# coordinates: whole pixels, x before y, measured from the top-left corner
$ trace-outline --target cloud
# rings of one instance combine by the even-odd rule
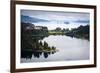
[[[70,22],[64,22],[64,24],[70,24]]]

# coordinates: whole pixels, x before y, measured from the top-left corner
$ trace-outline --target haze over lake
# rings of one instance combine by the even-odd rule
[[[90,14],[88,13],[72,12],[63,12],[57,11],[59,12],[53,11],[48,11],[34,10],[21,10],[21,14],[23,17],[22,18],[22,22],[32,23],[36,25],[36,26],[40,25],[38,26],[47,26],[49,30],[51,30],[57,27],[61,27],[62,29],[65,28],[70,28],[68,29],[79,27],[81,25],[85,26],[85,25],[89,24]]]

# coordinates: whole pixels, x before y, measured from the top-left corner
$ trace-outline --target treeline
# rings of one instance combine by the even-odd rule
[[[22,34],[30,34],[40,36],[40,35],[43,36],[47,36],[48,34],[48,28],[47,27],[39,26],[35,26],[34,24],[28,23],[21,23],[21,30]]]
[[[64,29],[66,28],[60,29],[62,28],[58,27],[53,30],[49,30],[49,35],[64,35],[78,38],[84,38],[89,40],[89,25],[82,26],[82,25],[76,28],[72,28],[70,31],[68,28]]]
[[[82,25],[77,28],[75,28],[66,33],[67,36],[75,37],[80,38],[84,38],[89,40],[89,32],[90,28],[89,30],[89,25],[83,26]]]
[[[49,30],[49,35],[65,35],[66,32],[69,32],[69,29],[68,28],[64,29],[66,28],[60,29],[62,28],[58,27],[53,30]]]

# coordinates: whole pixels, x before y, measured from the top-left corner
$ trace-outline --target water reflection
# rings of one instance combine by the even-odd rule
[[[86,60],[90,59],[90,42],[88,41],[89,40],[76,38],[72,37],[74,38],[67,36],[63,36],[59,35],[53,36],[55,35],[50,35],[52,36],[46,37],[42,40],[40,41],[42,42],[46,41],[47,42],[49,46],[55,46],[58,51],[55,52],[53,51],[54,52],[50,51],[51,52],[46,51],[42,50],[44,51],[35,50],[37,51],[29,51],[29,49],[27,49],[28,51],[23,50],[22,52],[21,50],[21,63],[36,62],[40,62],[55,61],[63,61],[67,60],[65,61],[69,60],[67,61],[72,60]],[[44,45],[43,42],[42,45]]]
[[[38,52],[26,51],[21,51],[21,58],[31,59],[33,55],[35,59],[36,58],[40,58],[40,55],[41,57],[43,53],[44,58],[48,58],[48,56],[55,53],[56,52]]]

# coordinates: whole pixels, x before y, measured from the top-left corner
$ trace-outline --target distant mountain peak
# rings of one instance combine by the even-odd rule
[[[85,23],[89,23],[91,21],[87,20],[78,20],[74,22]]]

